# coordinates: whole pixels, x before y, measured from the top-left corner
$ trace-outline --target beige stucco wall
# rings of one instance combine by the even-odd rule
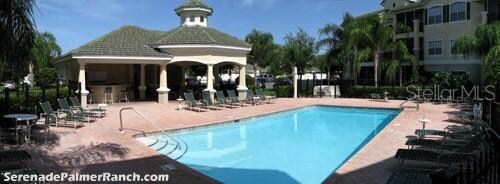
[[[460,56],[455,56],[451,55],[451,49],[450,40],[456,39],[462,36],[469,35],[473,35],[477,27],[480,25],[482,18],[481,11],[482,13],[484,7],[482,3],[475,2],[471,2],[471,14],[470,20],[459,21],[455,22],[450,22],[438,24],[424,26],[424,53],[426,61],[441,60],[460,60],[464,58]],[[443,46],[443,52],[442,56],[430,56],[428,53],[428,41],[432,41],[435,40],[442,40]],[[447,5],[458,1],[452,0],[433,0],[425,4],[424,7],[429,8],[436,5]]]

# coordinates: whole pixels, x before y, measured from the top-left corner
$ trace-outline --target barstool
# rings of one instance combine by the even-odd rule
[[[112,91],[112,87],[105,87],[104,93],[104,97],[103,102],[105,104],[113,104],[114,101]]]
[[[129,89],[123,89],[125,90],[121,90],[120,93],[120,97],[119,102],[121,103],[122,101],[126,101],[124,102],[129,103],[128,90]]]
[[[134,91],[133,88],[129,87],[127,88],[128,92],[128,97],[129,101],[134,101],[135,99]]]

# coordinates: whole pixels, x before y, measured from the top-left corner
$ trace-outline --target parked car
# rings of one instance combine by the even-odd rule
[[[283,77],[275,79],[275,84],[280,85],[291,85],[293,84],[293,80],[288,77]]]
[[[260,74],[262,75],[258,75],[256,80],[259,82],[272,82],[274,79],[273,75],[269,74]]]
[[[5,88],[11,90],[15,90],[17,87],[16,83],[14,82],[16,81],[10,80],[6,80],[8,81],[4,81],[3,84],[4,90]]]

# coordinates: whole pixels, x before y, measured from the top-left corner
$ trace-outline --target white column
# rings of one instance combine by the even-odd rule
[[[209,91],[211,95],[212,100],[214,99],[214,95],[216,91],[214,90],[213,85],[214,80],[213,71],[213,64],[208,64],[207,67],[207,89],[206,87],[205,91]]]
[[[180,78],[181,86],[180,84],[181,88],[181,89],[185,87],[186,86],[185,82],[186,84],[185,75],[185,68],[186,68],[185,66],[181,66],[181,80]]]
[[[488,12],[487,11],[483,11],[481,12],[482,22],[480,23],[484,24],[487,24],[488,22]]]
[[[246,66],[244,65],[240,65],[239,68],[239,85],[237,89],[238,91],[238,96],[241,100],[246,99],[246,96],[248,88],[247,89],[246,82]]]
[[[415,55],[418,58],[419,53],[420,49],[420,41],[419,37],[420,27],[420,20],[416,19],[414,19],[413,22],[413,27],[414,31],[413,40],[414,41],[413,46],[413,51]]]
[[[139,97],[142,101],[143,100],[146,98],[146,91],[147,87],[145,83],[145,64],[141,64],[140,67],[140,86],[138,87],[139,91]]]
[[[219,67],[215,67],[213,70],[214,72],[214,76],[213,74],[214,78],[214,82],[215,80],[214,87],[218,88],[216,87],[220,87],[220,81],[219,74],[220,76],[220,71]]]
[[[170,90],[167,86],[167,67],[166,63],[162,63],[164,64],[160,64],[160,77],[159,75],[160,81],[159,86],[161,86],[157,89],[158,95],[158,103],[165,104],[169,103],[168,102],[168,94],[170,91]]]
[[[87,104],[87,97],[89,93],[90,92],[86,90],[86,75],[85,77],[86,71],[86,67],[85,63],[79,63],[79,75],[78,80],[80,84],[81,93],[81,97],[80,101],[83,108],[86,108]]]
[[[293,98],[297,98],[297,93],[298,89],[297,88],[297,75],[298,71],[297,67],[293,67],[293,87],[294,91]]]

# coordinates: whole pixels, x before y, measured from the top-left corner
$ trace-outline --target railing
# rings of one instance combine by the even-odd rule
[[[130,110],[134,112],[141,118],[153,126],[160,131],[160,133],[170,140],[174,141],[175,145],[174,143],[175,146],[173,150],[168,152],[167,155],[171,153],[177,149],[178,150],[182,150],[181,141],[184,146],[184,152],[181,154],[176,158],[171,158],[175,160],[176,160],[183,156],[187,151],[188,148],[187,143],[184,142],[184,141],[176,139],[172,137],[166,132],[162,129],[155,123],[149,120],[143,115],[134,109],[130,107],[128,107],[120,109],[119,115],[120,119],[120,126],[119,131],[122,132],[123,132],[124,128],[123,127],[123,119],[122,115],[123,111]],[[165,145],[167,145],[170,143],[169,142],[166,138],[165,140]],[[145,138],[147,135],[143,130],[142,132]]]

